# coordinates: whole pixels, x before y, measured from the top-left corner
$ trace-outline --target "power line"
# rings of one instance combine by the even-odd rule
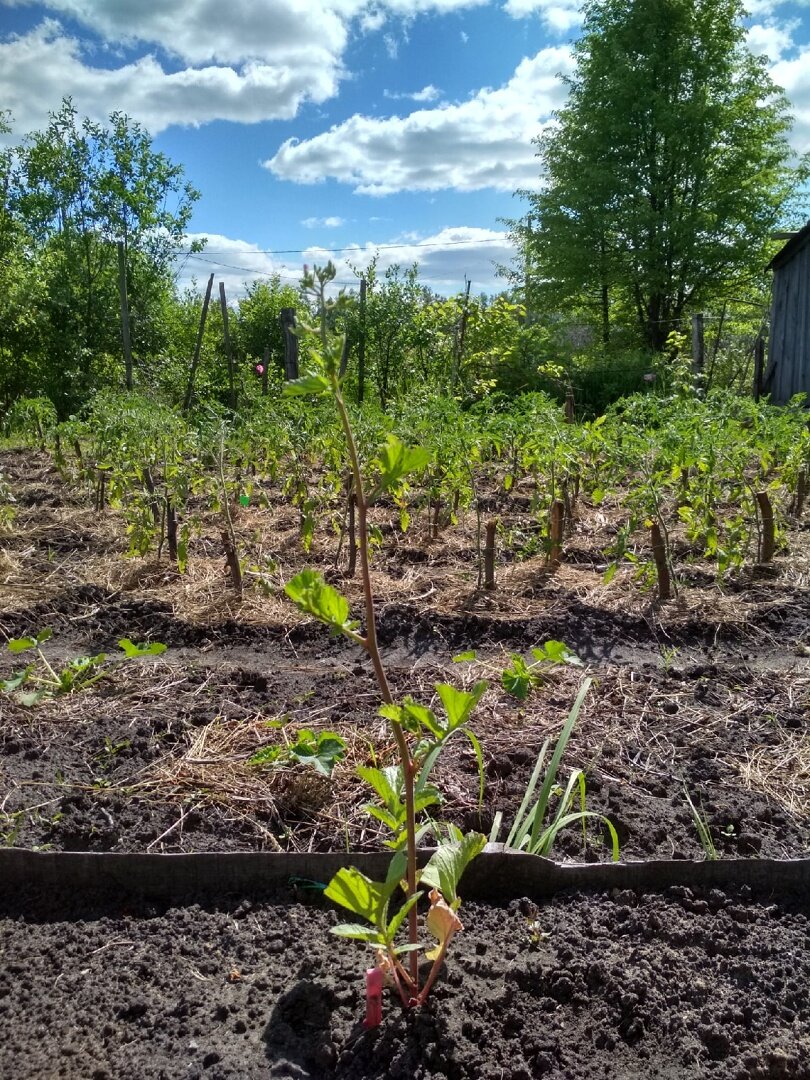
[[[443,248],[451,246],[465,246],[508,242],[501,238],[474,239],[440,242],[422,242],[368,245],[376,250],[407,250],[413,248]],[[242,252],[251,255],[257,254],[272,255],[297,254],[306,254],[312,251],[318,245],[313,245],[305,249],[258,249]],[[347,251],[364,251],[358,244],[332,248],[318,248],[319,251],[335,254]],[[217,255],[222,254],[230,254],[231,250],[203,249],[204,253]],[[175,253],[175,257],[199,254],[199,252],[184,251]]]
[[[187,254],[187,258],[192,259],[196,259],[209,265],[229,269],[236,270],[256,276],[276,277],[299,281],[301,276],[300,273],[285,273],[278,271],[264,271],[228,263],[206,258],[206,256],[198,254]],[[349,286],[358,284],[358,280],[351,281],[334,281],[334,284]]]

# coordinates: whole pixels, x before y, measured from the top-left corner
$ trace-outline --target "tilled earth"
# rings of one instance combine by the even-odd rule
[[[239,1077],[459,1080],[591,1080],[595,1078],[773,1080],[810,1079],[810,913],[807,898],[673,887],[665,892],[560,895],[549,902],[464,903],[460,933],[427,1007],[406,1013],[391,997],[380,1029],[361,1028],[363,951],[327,934],[338,913],[293,893],[148,904],[133,895],[93,898],[4,892],[0,881],[0,1076],[23,1080],[164,1080]],[[44,455],[2,452],[0,463],[18,498],[15,525],[0,541],[0,633],[9,638],[54,629],[44,652],[54,666],[99,649],[114,654],[119,637],[167,644],[163,656],[126,665],[88,691],[27,707],[0,694],[0,844],[57,851],[370,850],[383,840],[362,807],[368,799],[354,766],[395,760],[370,670],[356,650],[294,614],[279,585],[304,564],[293,521],[275,521],[281,570],[267,597],[252,588],[241,606],[227,594],[215,540],[202,536],[182,580],[164,562],[124,560],[123,524],[114,513],[94,514],[87,493],[65,485]],[[810,615],[806,532],[795,528],[773,576],[749,576],[720,591],[700,567],[682,567],[683,595],[671,605],[655,606],[620,574],[608,590],[601,582],[599,521],[582,520],[555,575],[527,562],[501,566],[497,594],[483,597],[471,586],[469,535],[420,546],[415,539],[376,556],[380,638],[394,691],[431,703],[436,682],[490,682],[472,725],[484,748],[485,792],[479,806],[476,758],[466,741],[451,745],[435,773],[446,820],[488,832],[498,811],[510,826],[542,743],[556,737],[576,695],[582,669],[558,668],[522,703],[504,693],[499,675],[511,657],[551,639],[566,641],[595,679],[562,768],[586,770],[588,808],[611,817],[625,859],[704,857],[686,791],[705,820],[718,856],[797,858],[808,855],[810,796]],[[303,767],[260,769],[247,761],[258,748],[292,738],[302,728],[338,731],[348,752],[328,780]],[[560,834],[552,857],[596,861],[610,857],[605,834],[592,824]],[[316,545],[309,561],[329,573],[334,549]],[[250,508],[241,526],[244,538],[268,521]],[[0,678],[19,668],[19,657],[1,655]],[[358,611],[356,581],[341,583]],[[454,664],[453,655],[471,648],[477,659]]]
[[[116,652],[119,637],[168,645],[161,658],[124,665],[91,690],[25,708],[12,697],[0,695],[0,842],[31,848],[104,851],[311,850],[379,848],[381,837],[363,808],[369,796],[354,774],[356,764],[393,761],[393,745],[377,712],[379,696],[368,665],[357,649],[298,616],[281,591],[267,600],[252,592],[242,606],[227,597],[219,562],[193,550],[190,574],[180,580],[163,566],[123,559],[123,525],[114,513],[93,514],[86,493],[64,484],[45,456],[4,452],[0,464],[17,492],[17,519],[0,547],[9,567],[0,590],[0,633],[10,638],[53,629],[44,651],[55,666],[83,653]],[[426,548],[425,580],[392,579],[381,551],[379,635],[394,691],[430,703],[439,680],[466,686],[483,677],[490,683],[472,725],[483,746],[486,785],[480,807],[475,756],[466,740],[451,744],[436,771],[447,821],[488,832],[498,810],[503,813],[502,841],[520,803],[538,751],[546,738],[554,740],[575,697],[581,668],[554,669],[523,703],[504,693],[499,676],[513,652],[524,656],[548,639],[564,640],[596,679],[565,757],[562,780],[573,767],[586,771],[588,808],[610,817],[619,833],[623,858],[699,858],[705,854],[685,792],[705,819],[719,856],[799,857],[807,854],[810,835],[810,646],[810,605],[800,558],[786,555],[778,577],[737,582],[728,590],[685,588],[681,601],[662,609],[650,606],[630,583],[610,590],[581,583],[601,580],[583,565],[582,537],[575,535],[567,548],[572,562],[550,578],[516,569],[494,596],[472,605],[458,585],[465,571],[460,547],[456,578],[448,577],[449,551]],[[347,756],[328,782],[309,768],[258,769],[247,761],[258,748],[294,738],[300,728],[338,731],[348,742]],[[576,828],[560,835],[554,857],[592,860],[610,857],[604,833],[592,824],[585,840]],[[0,655],[0,677],[22,666],[21,656]],[[477,650],[475,662],[452,663],[459,650]],[[211,565],[217,579],[194,579],[194,569]],[[795,531],[791,543],[801,553],[806,533]],[[210,603],[191,602],[208,587]]]
[[[665,893],[565,894],[536,906],[527,898],[497,907],[468,902],[461,911],[466,930],[455,937],[449,960],[425,1007],[408,1013],[387,993],[382,1027],[363,1030],[362,950],[328,935],[337,915],[319,905],[301,906],[291,895],[187,903],[169,907],[146,906],[111,898],[86,901],[26,895],[0,898],[0,1075],[28,1080],[166,1080],[270,1078],[436,1080],[591,1080],[617,1077],[650,1080],[784,1080],[810,1077],[810,921],[807,900],[752,897],[748,888],[730,892],[673,887]]]

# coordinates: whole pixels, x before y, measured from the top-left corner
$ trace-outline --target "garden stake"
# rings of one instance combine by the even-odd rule
[[[762,532],[759,550],[759,562],[764,563],[770,563],[773,559],[775,548],[775,532],[773,508],[767,492],[761,491],[755,494],[761,517]]]
[[[366,992],[366,1014],[363,1025],[367,1030],[380,1025],[382,1018],[382,993],[384,981],[384,974],[380,966],[367,969],[365,978]]]
[[[652,549],[658,580],[659,599],[663,601],[671,598],[671,578],[666,553],[666,548],[660,526],[657,522],[653,521],[650,526],[650,536]]]
[[[484,557],[484,587],[487,591],[496,589],[495,575],[495,561],[496,547],[495,547],[497,524],[497,519],[493,519],[487,522],[486,529],[486,536],[485,545],[483,553]]]

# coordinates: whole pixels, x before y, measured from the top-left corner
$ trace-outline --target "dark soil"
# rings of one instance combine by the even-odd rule
[[[64,483],[46,455],[3,452],[0,464],[18,499],[15,528],[0,540],[0,556],[10,567],[0,588],[0,633],[8,638],[54,629],[45,651],[53,664],[102,650],[114,655],[120,637],[169,645],[162,658],[125,667],[90,691],[27,708],[0,694],[0,843],[60,850],[175,851],[378,847],[381,839],[361,809],[368,796],[353,771],[372,751],[383,763],[391,759],[391,742],[376,713],[380,698],[368,664],[354,647],[296,614],[284,598],[249,597],[244,606],[224,600],[220,574],[210,606],[189,608],[186,588],[168,566],[124,559],[124,529],[114,513],[93,514],[89,494]],[[723,588],[691,586],[679,602],[662,609],[647,603],[629,582],[606,594],[591,566],[599,556],[586,521],[558,575],[510,577],[495,595],[477,599],[458,585],[469,575],[469,549],[448,539],[419,545],[417,536],[380,554],[379,634],[394,691],[430,703],[435,682],[490,681],[473,726],[484,748],[486,790],[480,810],[475,759],[466,741],[451,746],[436,772],[448,821],[489,832],[497,810],[503,812],[505,838],[544,739],[555,738],[575,696],[580,670],[556,670],[524,703],[507,696],[498,681],[509,656],[551,639],[564,640],[587,664],[595,683],[563,764],[587,772],[588,808],[611,817],[620,836],[623,858],[698,858],[704,854],[683,787],[704,815],[719,856],[798,857],[810,849],[810,745],[806,726],[810,699],[810,600],[803,573],[739,580]],[[350,743],[350,754],[328,783],[310,771],[282,769],[259,776],[244,765],[256,746],[282,738],[264,722],[281,718],[291,734],[301,727],[338,730]],[[585,844],[576,828],[559,835],[555,858],[604,859],[609,853],[602,830],[593,825]],[[409,600],[401,582],[403,558],[426,576],[428,599]],[[0,653],[0,678],[21,666],[19,658]],[[453,664],[454,654],[474,647],[475,664]],[[191,567],[205,565],[203,535]],[[327,549],[310,557],[329,572]],[[800,552],[806,534],[797,530],[791,543]]]
[[[810,914],[806,899],[777,902],[742,891],[705,893],[675,886],[663,894],[563,895],[537,906],[525,898],[499,907],[468,902],[461,910],[466,929],[453,942],[450,958],[425,1008],[406,1012],[389,991],[380,1028],[363,1030],[363,949],[328,935],[337,913],[317,903],[304,906],[291,894],[265,898],[234,898],[164,907],[119,900],[79,901],[57,896],[0,898],[0,1075],[18,1080],[140,1080],[298,1078],[437,1080],[593,1080],[597,1078],[780,1080],[810,1077]]]
[[[648,1080],[810,1080],[810,909],[806,898],[752,896],[750,890],[558,895],[553,901],[462,905],[464,926],[427,1007],[406,1013],[391,996],[380,1029],[363,1030],[363,950],[327,934],[338,913],[302,894],[194,899],[170,907],[129,899],[5,894],[0,881],[0,1079],[187,1080],[194,1078],[420,1078],[424,1080],[593,1080],[597,1077]],[[2,452],[0,464],[17,497],[15,527],[0,539],[0,634],[10,638],[53,628],[45,653],[55,666],[85,653],[116,652],[119,637],[166,643],[165,655],[124,666],[93,689],[28,708],[0,694],[0,844],[61,851],[370,850],[383,840],[362,808],[369,796],[354,774],[356,764],[395,760],[371,671],[356,649],[297,616],[276,587],[268,599],[250,590],[241,606],[226,594],[215,530],[193,542],[189,574],[181,580],[165,560],[125,560],[124,526],[114,513],[94,514],[89,493],[63,483],[46,455]],[[452,744],[435,772],[447,821],[488,832],[498,810],[510,826],[542,743],[556,738],[577,692],[581,669],[557,669],[522,703],[504,693],[499,676],[509,658],[549,639],[564,640],[596,679],[562,764],[586,772],[588,808],[609,816],[619,832],[623,859],[700,858],[704,853],[683,788],[705,816],[718,856],[804,857],[810,847],[810,618],[808,534],[794,528],[776,577],[749,574],[718,589],[706,567],[681,565],[682,598],[660,608],[624,579],[602,589],[599,521],[584,520],[569,540],[562,568],[553,575],[506,552],[494,596],[476,594],[469,538],[463,528],[434,542],[389,530],[375,561],[380,637],[394,693],[432,702],[435,682],[490,682],[473,725],[483,744],[486,788],[479,808],[476,760],[467,742]],[[281,741],[279,721],[288,735],[303,727],[341,732],[349,752],[328,781],[301,767],[259,771],[246,762],[259,746]],[[288,578],[307,562],[332,575],[333,546],[319,540],[307,559],[298,548],[296,526],[280,509],[274,521],[245,512],[242,543],[261,528]],[[561,834],[551,855],[559,859],[608,859],[605,833],[591,824],[586,841],[575,827]],[[510,527],[529,515],[517,496],[496,506]],[[22,665],[0,653],[0,679]],[[453,664],[454,653],[475,648],[475,663]],[[358,611],[356,581],[341,583]]]

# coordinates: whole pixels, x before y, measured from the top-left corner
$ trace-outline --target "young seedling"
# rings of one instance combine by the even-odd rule
[[[521,804],[505,842],[505,848],[548,857],[559,832],[570,824],[581,823],[584,839],[586,823],[589,818],[596,818],[605,826],[611,838],[613,860],[619,859],[619,839],[613,823],[606,816],[586,809],[586,790],[585,775],[582,770],[573,770],[564,789],[557,786],[557,775],[564,752],[591,684],[591,678],[586,678],[582,685],[547,764],[546,760],[551,742],[547,738],[542,746]],[[500,831],[503,816],[500,811],[495,818],[489,840],[495,842]],[[557,796],[556,808],[549,812],[553,795]],[[578,795],[579,810],[572,810]],[[539,782],[539,795],[533,799]]]
[[[345,740],[332,731],[324,731],[317,734],[303,727],[297,733],[296,741],[292,743],[285,738],[284,744],[275,744],[262,747],[248,759],[248,764],[261,767],[274,767],[290,763],[302,764],[313,768],[324,777],[330,778],[335,765],[345,757],[346,745]]]
[[[38,632],[36,636],[9,640],[6,647],[13,655],[33,650],[38,659],[6,680],[0,680],[0,692],[15,695],[20,704],[30,707],[45,699],[72,693],[86,689],[113,673],[121,664],[129,660],[151,655],[159,655],[167,649],[161,642],[135,646],[129,639],[122,639],[117,643],[125,655],[110,658],[104,653],[74,658],[61,668],[54,668],[44,654],[40,646],[52,637],[52,630],[47,628]],[[34,689],[23,690],[23,686]]]
[[[359,452],[340,384],[344,339],[329,329],[332,318],[345,299],[327,300],[326,288],[336,275],[332,263],[304,276],[304,289],[314,298],[319,316],[319,326],[298,329],[311,340],[311,371],[285,385],[285,395],[331,395],[341,423],[351,475],[357,519],[357,550],[364,597],[364,629],[352,618],[348,601],[316,572],[306,569],[287,584],[286,592],[300,610],[321,620],[333,634],[347,637],[365,651],[373,667],[383,702],[381,713],[389,722],[399,753],[399,766],[387,769],[360,769],[360,776],[371,784],[383,805],[369,807],[370,812],[391,830],[394,853],[385,882],[373,882],[354,867],[342,868],[328,884],[325,895],[368,923],[350,923],[332,928],[332,933],[364,942],[375,949],[382,979],[394,983],[405,1006],[422,1005],[433,984],[453,935],[462,927],[457,915],[460,902],[456,887],[465,868],[484,846],[487,839],[481,834],[458,835],[438,848],[422,872],[417,871],[417,813],[438,802],[438,792],[427,780],[443,745],[459,730],[471,740],[479,761],[479,775],[483,776],[480,747],[466,725],[486,686],[482,682],[469,693],[442,684],[436,688],[444,708],[444,718],[409,698],[395,704],[378,643],[374,600],[370,572],[368,510],[373,501],[384,493],[396,495],[406,476],[425,469],[430,455],[420,447],[409,447],[390,434],[371,465],[369,481],[361,469]],[[418,960],[419,942],[417,904],[423,893],[419,885],[429,888],[431,905],[425,925],[438,944],[428,955],[433,964],[424,986],[420,988]],[[367,971],[368,1024],[379,1023],[380,976]],[[400,943],[397,936],[407,921],[407,942]],[[393,901],[404,891],[404,899],[392,908]],[[400,959],[409,953],[408,969]]]

